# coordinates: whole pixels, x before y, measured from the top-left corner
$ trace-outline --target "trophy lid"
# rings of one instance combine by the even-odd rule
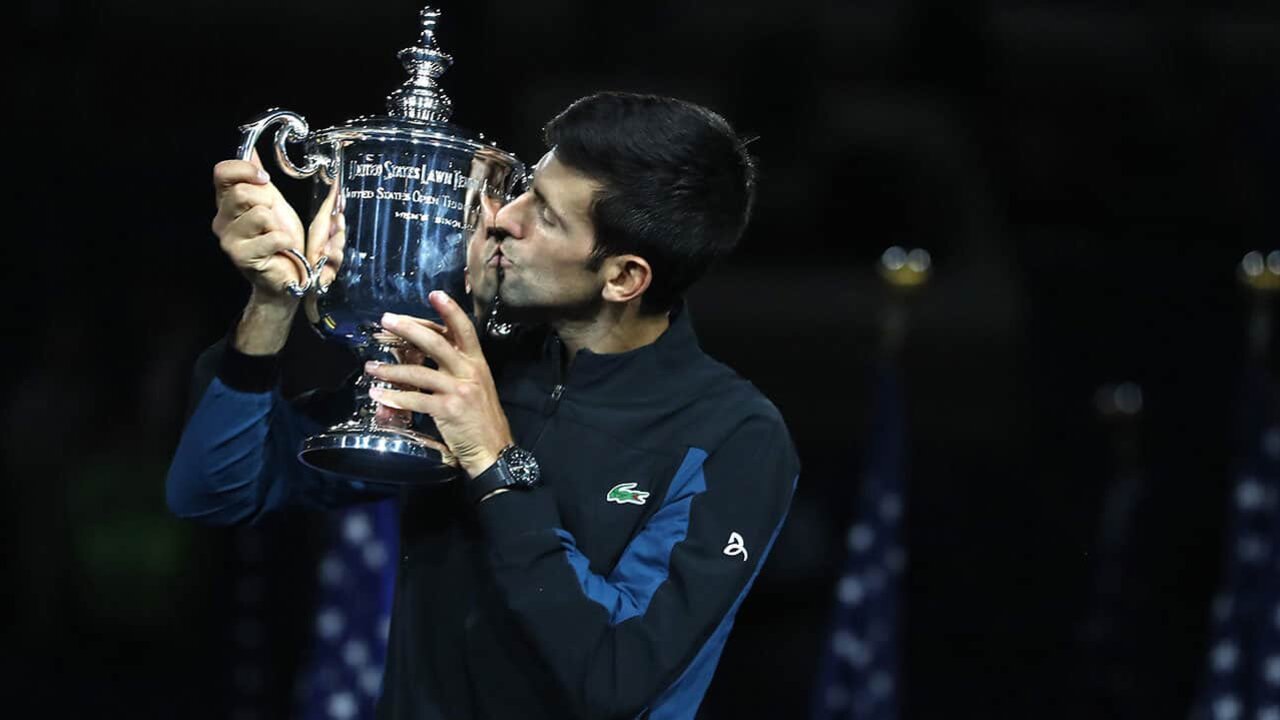
[[[519,169],[523,174],[523,166],[515,156],[499,147],[496,141],[451,123],[452,101],[437,84],[437,80],[453,62],[452,56],[437,48],[435,29],[441,12],[429,6],[420,11],[421,32],[418,44],[396,53],[410,77],[387,97],[387,115],[364,115],[310,134],[310,139],[321,144],[361,141],[385,141],[421,143],[467,151]]]
[[[387,105],[389,116],[427,122],[448,123],[452,112],[452,101],[437,84],[437,79],[452,65],[453,58],[436,47],[435,25],[440,16],[439,11],[429,6],[423,8],[419,13],[422,29],[418,45],[401,50],[397,55],[410,77],[397,89],[388,96]]]

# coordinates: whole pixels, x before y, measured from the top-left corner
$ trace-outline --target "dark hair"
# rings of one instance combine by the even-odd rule
[[[597,242],[590,261],[596,269],[606,257],[632,253],[647,259],[653,270],[651,284],[642,297],[641,313],[669,311],[681,294],[715,262],[735,248],[747,224],[754,199],[755,167],[743,144],[723,117],[702,106],[672,98],[606,91],[577,100],[547,124],[543,135],[559,161],[601,183],[589,210]]]

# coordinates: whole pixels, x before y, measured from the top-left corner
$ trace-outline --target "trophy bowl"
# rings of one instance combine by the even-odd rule
[[[283,172],[297,179],[311,178],[313,210],[334,190],[347,227],[342,263],[332,284],[321,288],[318,277],[328,258],[321,256],[313,266],[298,252],[288,254],[299,265],[301,279],[287,288],[302,301],[311,324],[324,337],[350,346],[361,359],[393,363],[423,363],[423,354],[379,326],[384,312],[416,316],[442,323],[427,296],[440,289],[459,301],[466,295],[465,270],[468,243],[476,236],[483,238],[498,208],[522,188],[526,173],[523,163],[491,142],[450,123],[451,103],[435,83],[453,59],[436,48],[434,29],[439,13],[427,7],[421,14],[421,43],[398,53],[411,78],[388,98],[389,115],[364,117],[311,133],[304,118],[286,110],[272,109],[244,127],[239,157],[248,160],[260,135],[276,124],[275,157]],[[363,374],[355,384],[356,410],[349,419],[305,440],[298,458],[313,468],[387,484],[432,484],[454,479],[458,471],[443,460],[430,418],[380,408],[367,394],[372,385],[392,387]],[[294,165],[286,148],[289,142],[302,144],[304,165]]]

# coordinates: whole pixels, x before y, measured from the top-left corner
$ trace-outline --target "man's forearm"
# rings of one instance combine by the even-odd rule
[[[279,301],[268,301],[260,299],[255,294],[250,299],[244,310],[235,332],[234,347],[245,355],[271,355],[279,353],[286,343],[298,304],[297,300]]]

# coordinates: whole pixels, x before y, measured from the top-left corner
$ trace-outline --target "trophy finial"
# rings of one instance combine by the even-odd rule
[[[430,6],[426,6],[419,12],[422,28],[420,44],[422,47],[435,48],[436,44],[434,32],[436,22],[440,16],[440,12]]]
[[[452,64],[452,57],[438,49],[435,34],[435,26],[441,14],[437,9],[427,6],[422,9],[419,14],[421,29],[419,44],[402,50],[397,54],[410,78],[388,97],[388,112],[393,116],[430,122],[448,123],[452,110],[452,102],[438,86],[436,81]]]

